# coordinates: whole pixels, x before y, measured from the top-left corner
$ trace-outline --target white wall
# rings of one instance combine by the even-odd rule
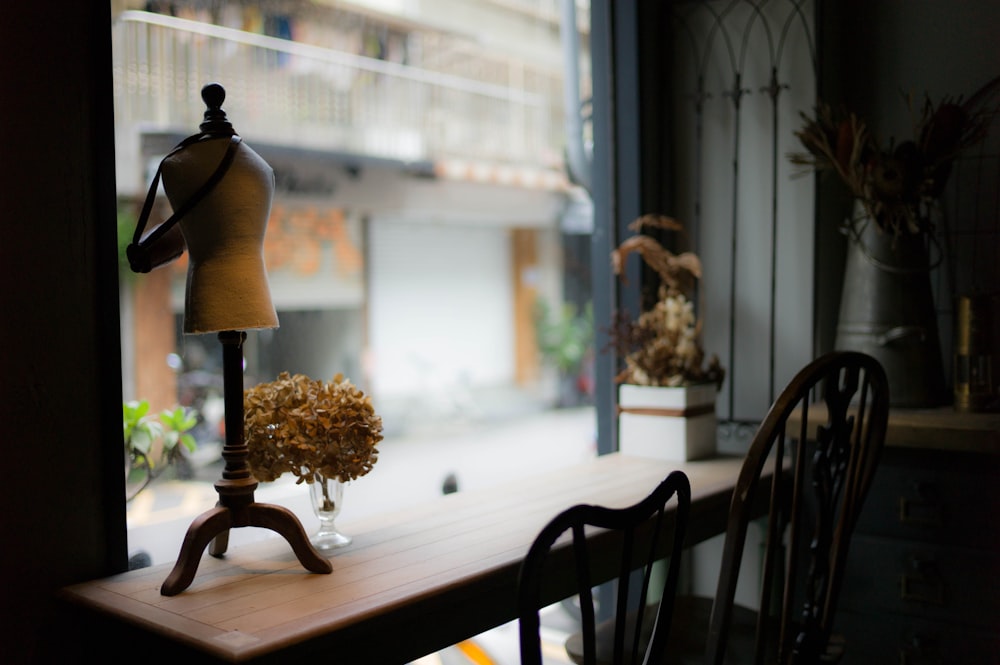
[[[507,229],[491,226],[452,225],[405,221],[387,215],[371,218],[369,245],[371,249],[369,288],[370,367],[375,399],[398,398],[414,392],[423,398],[432,397],[435,391],[462,386],[489,386],[513,382],[513,303],[510,244]]]

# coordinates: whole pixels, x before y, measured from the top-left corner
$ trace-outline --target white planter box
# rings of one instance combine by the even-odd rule
[[[671,461],[685,461],[710,457],[716,453],[717,424],[715,410],[716,384],[703,384],[679,387],[656,387],[621,384],[619,388],[619,449],[622,453]]]

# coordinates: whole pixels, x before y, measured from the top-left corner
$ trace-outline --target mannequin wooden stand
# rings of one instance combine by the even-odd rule
[[[246,337],[245,332],[223,331],[218,336],[223,346],[223,366],[226,439],[222,454],[226,464],[221,478],[215,485],[219,498],[217,505],[194,520],[186,533],[177,562],[161,587],[161,595],[173,596],[187,588],[192,582],[205,547],[211,542],[209,553],[217,557],[223,556],[228,546],[228,530],[235,527],[253,526],[267,528],[279,533],[288,541],[303,567],[312,572],[328,574],[332,572],[332,564],[313,547],[295,514],[284,507],[255,503],[254,492],[258,484],[251,474],[247,463],[248,449],[243,437],[244,426],[243,389],[243,362],[242,345]]]

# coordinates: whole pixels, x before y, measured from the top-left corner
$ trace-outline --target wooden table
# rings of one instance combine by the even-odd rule
[[[235,549],[219,560],[205,554],[192,585],[178,596],[163,596],[158,589],[173,564],[162,565],[68,587],[59,594],[71,625],[78,627],[83,646],[106,662],[129,656],[145,662],[293,662],[329,653],[330,662],[382,665],[405,663],[515,619],[515,593],[519,564],[539,529],[558,512],[581,501],[619,507],[638,501],[674,468],[688,474],[693,492],[688,542],[693,544],[725,530],[730,498],[743,459],[730,456],[680,464],[612,454],[541,476],[526,476],[490,490],[461,492],[348,525],[355,541],[332,556],[333,574],[312,574],[301,567],[287,543],[279,538]]]

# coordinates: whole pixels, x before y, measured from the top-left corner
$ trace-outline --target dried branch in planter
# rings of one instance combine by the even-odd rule
[[[725,372],[714,355],[706,367],[705,355],[700,343],[701,323],[695,315],[693,303],[689,299],[696,282],[702,276],[702,266],[699,257],[689,252],[675,255],[650,236],[637,235],[624,240],[611,254],[613,271],[624,281],[624,262],[632,252],[638,253],[662,280],[656,305],[632,321],[625,312],[616,312],[610,336],[612,345],[626,365],[616,378],[619,383],[660,386],[674,386],[698,382],[713,382],[721,386]],[[638,232],[645,227],[683,231],[682,225],[672,218],[660,215],[646,215],[634,221],[629,228]]]
[[[666,215],[654,214],[647,214],[641,216],[630,223],[627,228],[637,234],[642,232],[644,228],[648,228],[673,231],[683,233],[684,229],[683,225],[675,219]]]
[[[685,253],[676,255],[665,249],[652,236],[638,235],[625,240],[612,253],[612,264],[615,274],[620,276],[624,282],[624,263],[630,253],[637,252],[643,259],[659,276],[671,292],[679,292],[690,293],[696,279],[701,278],[701,262],[694,253]]]
[[[822,103],[817,105],[814,119],[802,112],[803,127],[794,133],[806,151],[788,154],[791,163],[821,172],[835,171],[853,197],[862,203],[866,212],[882,230],[895,235],[926,233],[933,231],[927,211],[941,196],[955,160],[964,151],[986,139],[988,126],[995,118],[1000,108],[1000,77],[996,77],[978,90],[968,99],[946,97],[935,103],[926,94],[916,116],[913,138],[898,143],[892,138],[883,148],[870,131],[865,122],[853,113]],[[913,100],[907,99],[908,106],[913,109]]]

